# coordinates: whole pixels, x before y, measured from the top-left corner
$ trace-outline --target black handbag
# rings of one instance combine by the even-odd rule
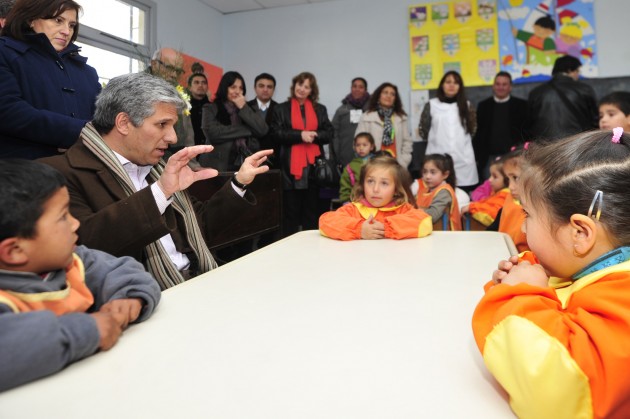
[[[310,179],[314,181],[317,186],[324,188],[338,188],[341,175],[341,171],[339,167],[324,157],[318,156],[310,169]]]

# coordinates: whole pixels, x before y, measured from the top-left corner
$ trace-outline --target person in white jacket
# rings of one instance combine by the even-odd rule
[[[363,113],[357,127],[355,134],[367,132],[374,136],[376,151],[388,151],[406,169],[412,159],[412,138],[409,129],[407,115],[402,106],[402,102],[399,96],[397,87],[391,83],[385,82],[378,87],[371,96],[367,112]]]
[[[436,98],[432,98],[425,106],[421,115],[419,127],[420,136],[427,142],[426,154],[450,154],[453,158],[457,175],[457,186],[465,190],[471,190],[478,182],[478,176],[475,156],[472,144],[472,138],[476,131],[476,111],[466,99],[463,80],[460,74],[454,71],[449,71],[442,78],[439,85]]]

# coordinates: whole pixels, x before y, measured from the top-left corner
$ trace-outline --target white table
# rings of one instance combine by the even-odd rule
[[[472,312],[498,260],[510,255],[503,234],[484,232],[436,232],[428,238],[397,241],[390,240],[341,242],[321,237],[314,231],[302,232],[163,293],[163,299],[155,315],[145,323],[129,328],[114,349],[77,362],[58,374],[0,394],[0,418],[8,418],[350,418],[513,418],[504,393],[486,371],[473,339],[470,325]]]

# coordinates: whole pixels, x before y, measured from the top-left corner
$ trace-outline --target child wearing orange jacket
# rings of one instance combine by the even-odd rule
[[[627,227],[630,222],[630,200],[627,193],[630,187],[630,137],[619,132],[591,131],[546,145],[533,144],[525,154],[525,163],[521,181],[521,203],[526,214],[525,229],[532,252],[500,262],[473,315],[472,324],[476,342],[483,355],[486,366],[508,393],[512,409],[518,417],[543,418],[630,418],[630,383],[625,366],[630,365],[630,232]]]
[[[359,182],[355,185],[351,196],[352,202],[341,207],[335,211],[326,212],[320,217],[319,224],[320,233],[324,236],[340,240],[371,239],[380,239],[384,238],[399,239],[423,237],[429,235],[432,231],[432,224],[431,217],[408,202],[413,198],[409,188],[409,173],[394,158],[386,156],[373,158],[361,170]]]
[[[482,199],[476,202],[472,202],[461,209],[462,214],[469,213],[472,218],[478,221],[486,227],[492,224],[496,218],[499,211],[503,206],[506,198],[509,194],[509,182],[507,177],[503,171],[503,161],[499,159],[491,164],[489,168],[490,174],[489,182],[492,193],[489,197]]]

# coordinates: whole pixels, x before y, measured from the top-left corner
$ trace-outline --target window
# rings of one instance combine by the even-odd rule
[[[96,68],[102,81],[107,82],[110,78],[120,75],[143,70],[149,62],[156,36],[156,4],[149,0],[80,0],[84,12],[80,17],[80,30],[77,44],[82,47],[82,55],[88,57],[88,63]]]

